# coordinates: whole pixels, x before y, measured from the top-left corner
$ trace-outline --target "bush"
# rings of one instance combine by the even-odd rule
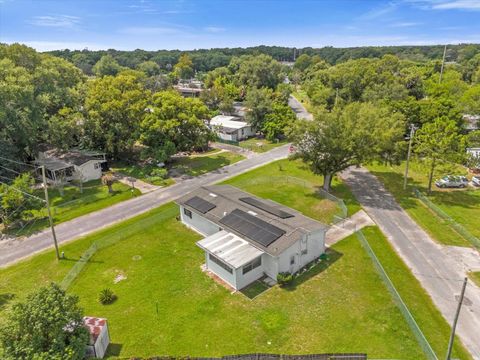
[[[168,171],[164,168],[156,168],[150,171],[150,177],[154,177],[164,179],[167,177],[168,173]]]
[[[280,286],[285,286],[289,284],[293,281],[294,277],[293,274],[286,272],[282,272],[277,275],[277,281]]]
[[[116,296],[111,289],[107,288],[106,288],[101,291],[99,296],[99,300],[101,304],[105,305],[113,303],[116,299],[117,298]]]

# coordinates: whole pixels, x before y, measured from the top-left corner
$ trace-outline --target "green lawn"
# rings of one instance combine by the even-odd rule
[[[61,223],[86,214],[105,208],[117,203],[131,198],[140,195],[140,191],[136,189],[132,192],[130,187],[121,183],[117,182],[113,184],[114,193],[110,194],[107,187],[101,184],[100,180],[93,180],[83,184],[83,192],[82,194],[77,186],[68,186],[64,187],[64,193],[62,197],[58,189],[49,189],[49,195],[52,213],[55,224]],[[35,220],[21,228],[12,228],[8,232],[18,236],[29,235],[48,226],[47,212],[45,208],[32,211]],[[44,197],[43,190],[39,190],[36,195],[42,198]]]
[[[271,150],[276,147],[287,144],[288,143],[286,140],[278,141],[273,142],[265,139],[260,139],[255,137],[245,140],[239,142],[239,146],[246,149],[256,152],[260,153],[265,152]]]
[[[480,272],[470,272],[469,274],[469,278],[478,286],[480,287]]]
[[[434,239],[443,244],[461,246],[473,246],[442,219],[436,215],[419,200],[414,195],[412,189],[416,187],[426,194],[426,190],[428,181],[427,177],[427,173],[422,165],[415,162],[413,162],[410,168],[409,175],[409,186],[406,192],[403,189],[403,182],[404,164],[397,166],[386,166],[378,164],[367,166],[370,171],[379,178],[386,187],[395,197],[400,204],[418,224],[422,226]],[[480,190],[469,189],[467,190],[439,190],[434,187],[431,195],[429,196],[430,200],[475,236],[480,238],[480,228],[477,221],[480,217]],[[451,168],[444,171],[439,171],[437,176],[439,177],[446,173],[451,173]],[[456,174],[461,170],[457,168]]]
[[[226,151],[221,152],[216,152],[211,155],[193,155],[186,157],[175,159],[171,166],[180,172],[192,176],[198,176],[206,173],[237,162],[245,158],[241,155]]]
[[[385,290],[369,259],[354,236],[337,244],[325,261],[299,279],[293,287],[286,289],[274,287],[252,300],[240,293],[232,294],[202,273],[200,266],[204,260],[203,252],[193,243],[201,237],[175,220],[176,205],[169,204],[139,217],[62,247],[68,256],[75,259],[91,242],[114,237],[119,238],[117,243],[98,252],[91,260],[69,291],[79,295],[86,314],[108,318],[112,344],[110,354],[125,357],[164,354],[174,355],[215,356],[227,354],[256,352],[297,353],[366,351],[370,357],[387,358],[421,359],[421,352],[400,313]],[[0,295],[13,294],[16,299],[23,299],[26,293],[51,280],[59,281],[74,262],[62,261],[58,266],[51,251],[11,267],[0,271]],[[104,306],[99,304],[97,299],[100,289],[110,287],[119,298],[113,305]],[[119,272],[128,278],[116,284],[112,281]]]
[[[314,175],[300,160],[280,160],[225,181],[224,183],[233,185],[258,196],[270,199],[296,209],[300,211],[306,215],[326,223],[331,223],[335,215],[340,215],[340,211],[336,203],[323,197],[318,193],[318,189],[321,185],[323,180],[321,176]],[[360,210],[360,206],[347,187],[335,177],[333,184],[333,188],[332,193],[338,197],[344,199],[346,205],[348,209],[348,216],[349,216]]]
[[[132,177],[151,184],[159,186],[168,186],[174,184],[174,180],[170,178],[164,179],[157,177],[152,177],[151,174],[152,170],[159,168],[154,165],[147,165],[129,164],[122,162],[116,162],[111,165],[111,171],[121,173],[129,177]]]

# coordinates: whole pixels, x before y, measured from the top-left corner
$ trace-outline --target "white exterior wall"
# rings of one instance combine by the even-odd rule
[[[207,269],[208,269],[213,272],[230,285],[235,289],[239,289],[236,283],[236,279],[235,275],[236,273],[235,269],[232,268],[232,274],[231,274],[227,271],[215,263],[210,260],[209,255],[207,252],[205,252],[206,256],[206,263]]]
[[[75,170],[81,172],[83,179],[82,179],[84,182],[92,180],[100,179],[102,175],[101,163],[104,161],[91,160],[79,166],[75,166]],[[96,170],[95,168],[95,164],[98,164]]]
[[[262,264],[258,267],[250,271],[244,275],[243,272],[243,267],[241,267],[235,270],[236,276],[236,290],[241,289],[245,287],[263,276],[264,272],[264,267],[263,258],[264,256],[262,254]]]
[[[236,133],[226,134],[219,131],[217,133],[218,137],[224,140],[231,141],[237,141],[237,135]]]
[[[317,258],[325,252],[325,230],[320,230],[306,235],[305,235],[289,248],[279,255],[278,260],[278,272],[287,272],[294,273],[301,269],[304,266]],[[295,257],[295,263],[291,266],[290,261],[292,256]],[[302,255],[302,251],[306,248],[308,253]]]
[[[192,211],[192,218],[190,218],[184,214],[184,207],[180,205],[180,213],[181,219],[184,224],[205,236],[212,235],[216,233],[220,230],[219,226],[203,217]]]
[[[265,253],[262,257],[262,267],[265,274],[276,281],[276,278],[279,271],[278,270],[278,258]]]
[[[108,347],[110,341],[109,336],[109,334],[107,324],[106,322],[105,325],[102,329],[96,342],[94,346],[97,359],[98,358],[103,358],[105,354]]]
[[[237,138],[238,140],[242,140],[255,135],[255,132],[250,125],[241,129],[237,130],[238,135]],[[242,135],[242,131],[243,129],[243,133]]]
[[[476,157],[480,157],[480,148],[469,148],[467,149],[467,153],[468,153]]]

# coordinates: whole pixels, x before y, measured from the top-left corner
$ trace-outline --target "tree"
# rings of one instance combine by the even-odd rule
[[[465,92],[460,100],[462,106],[465,112],[465,113],[473,115],[480,115],[480,84],[471,87]]]
[[[386,131],[386,122],[377,123],[376,119],[382,115],[376,106],[368,103],[353,103],[348,105],[343,109],[336,109],[332,112],[319,111],[314,121],[297,121],[298,125],[292,130],[291,134],[297,149],[297,156],[309,165],[314,173],[324,176],[323,190],[330,191],[332,179],[336,173],[354,165],[359,165],[373,160],[378,157],[379,149],[381,148],[380,135]],[[402,123],[397,124],[389,124],[390,126],[403,127]]]
[[[239,86],[260,88],[265,87],[272,89],[275,89],[277,85],[283,81],[282,67],[280,63],[269,56],[261,54],[263,55],[253,56],[248,55],[235,59],[233,58],[230,66],[234,68],[238,68],[235,75]]]
[[[208,109],[199,99],[191,98],[183,98],[178,92],[172,91],[166,91],[154,94],[151,105],[151,110],[145,117],[141,124],[141,135],[140,140],[142,144],[148,147],[146,150],[148,156],[154,157],[159,161],[165,161],[176,151],[191,151],[201,149],[205,149],[208,145],[208,141],[213,139],[213,135],[205,124],[204,120],[210,117]]]
[[[58,285],[52,283],[50,286],[40,288],[37,292],[29,295],[24,303],[19,303],[14,305],[6,323],[0,330],[0,342],[4,352],[4,360],[25,359],[31,359],[46,360],[50,359],[61,360],[80,360],[84,358],[86,346],[88,342],[88,332],[83,323],[83,314],[81,309],[78,305],[78,297],[66,294]]]
[[[254,87],[249,89],[247,93],[245,104],[248,109],[246,116],[247,119],[252,126],[260,130],[263,128],[264,123],[266,115],[272,111],[273,99],[273,91],[268,88],[261,88],[259,89]]]
[[[116,76],[106,76],[90,81],[89,89],[85,104],[86,116],[84,128],[86,145],[92,148],[104,150],[109,156],[116,157],[123,153],[131,154],[134,146],[140,135],[140,124],[145,116],[150,92],[143,88],[144,74],[131,70],[121,72]]]
[[[137,70],[144,72],[148,77],[154,76],[160,74],[160,67],[156,62],[152,61],[146,61],[141,63],[137,65]]]
[[[114,58],[110,55],[105,55],[100,58],[100,60],[93,66],[92,70],[95,75],[99,77],[101,77],[109,75],[114,76],[121,71],[122,68]]]
[[[11,185],[3,184],[0,185],[0,219],[6,229],[12,224],[17,221],[22,220],[28,215],[30,211],[38,207],[42,203],[33,196],[33,187],[35,182],[32,176],[28,173],[24,173],[24,174],[17,176],[13,181]]]
[[[116,180],[114,176],[112,174],[108,173],[101,177],[101,180],[102,184],[108,187],[108,191],[109,193],[113,193],[113,187],[112,187]]]
[[[79,144],[83,135],[84,116],[80,112],[76,112],[70,108],[63,108],[56,114],[51,117],[48,121],[48,130],[46,136],[46,141],[51,145],[63,150],[67,150],[72,147]]]
[[[456,123],[448,118],[437,118],[434,122],[425,124],[417,132],[415,138],[415,152],[429,163],[429,171],[428,192],[431,192],[434,173],[436,168],[440,162],[450,161],[457,162],[465,157],[465,137],[460,134]]]
[[[296,119],[296,116],[292,109],[287,105],[283,104],[284,103],[275,102],[272,107],[272,111],[265,116],[265,121],[262,130],[268,140],[272,141],[276,139],[281,139],[285,134],[287,128],[293,125]]]
[[[180,57],[177,63],[174,67],[174,72],[177,76],[178,78],[183,79],[188,79],[192,78],[194,74],[193,65],[192,61],[190,57],[187,53],[183,53]]]

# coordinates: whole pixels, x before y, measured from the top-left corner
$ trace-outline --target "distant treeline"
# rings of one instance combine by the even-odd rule
[[[163,71],[169,71],[177,63],[181,53],[188,53],[192,60],[195,72],[207,72],[219,67],[228,65],[233,56],[267,54],[279,61],[293,62],[300,54],[318,55],[329,64],[334,65],[351,59],[368,58],[378,58],[388,54],[395,55],[402,59],[422,62],[437,59],[441,59],[443,55],[444,45],[433,45],[431,46],[389,46],[367,47],[337,48],[332,47],[314,48],[309,47],[298,49],[288,47],[270,46],[260,46],[245,48],[226,48],[204,49],[188,51],[170,50],[147,51],[138,49],[133,51],[121,51],[112,49],[96,51],[86,50],[60,50],[48,52],[51,54],[68,60],[88,74],[92,74],[92,68],[102,56],[109,54],[122,66],[133,68],[146,61],[155,61]],[[480,44],[462,44],[458,45],[448,45],[446,58],[448,62],[462,62],[467,61],[480,51]]]

